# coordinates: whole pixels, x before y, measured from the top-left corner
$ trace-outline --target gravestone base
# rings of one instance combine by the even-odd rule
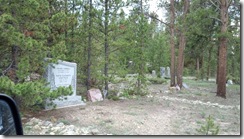
[[[45,106],[45,110],[49,110],[54,108],[56,109],[68,107],[77,106],[83,105],[81,106],[87,105],[81,100],[81,96],[66,96],[67,99],[61,99],[63,100],[56,99],[52,101],[56,107],[54,107],[51,105],[52,106],[47,105]],[[47,99],[46,104],[50,103],[50,100],[48,100]]]

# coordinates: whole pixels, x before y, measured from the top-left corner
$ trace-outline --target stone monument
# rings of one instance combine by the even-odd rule
[[[152,70],[152,77],[155,78],[157,77],[156,72],[155,70]]]
[[[73,106],[81,105],[85,105],[85,104],[82,100],[81,96],[77,96],[76,93],[77,72],[77,64],[75,63],[58,60],[58,62],[56,63],[49,63],[46,70],[46,74],[45,77],[49,83],[51,90],[55,90],[59,87],[67,87],[71,86],[73,93],[72,95],[68,96],[63,96],[59,97],[64,100],[56,99],[52,101],[56,106],[56,108],[68,107]],[[52,106],[45,105],[45,109],[52,109]],[[50,100],[47,100],[47,104],[50,103]],[[63,99],[63,98],[67,98],[68,99]]]
[[[170,78],[170,67],[166,67],[165,77]]]
[[[164,78],[165,76],[165,67],[160,67],[161,78]]]

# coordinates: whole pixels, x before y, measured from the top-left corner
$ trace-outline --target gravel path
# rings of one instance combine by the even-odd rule
[[[50,121],[45,121],[35,118],[31,118],[30,121],[24,124],[24,135],[100,135],[98,129],[95,128],[91,126],[89,127],[82,127],[82,128],[72,125],[67,125],[62,122],[54,123]],[[111,134],[107,134],[105,135],[109,135]]]

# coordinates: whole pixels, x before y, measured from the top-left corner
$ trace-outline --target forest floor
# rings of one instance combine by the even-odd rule
[[[98,129],[96,134],[107,135],[198,135],[205,134],[196,130],[207,124],[206,117],[211,116],[215,125],[219,126],[219,135],[240,135],[240,103],[241,99],[240,94],[240,85],[231,85],[227,86],[227,100],[216,96],[216,84],[212,81],[197,81],[189,79],[185,79],[184,82],[190,87],[177,92],[172,92],[168,91],[169,82],[162,84],[152,84],[148,86],[150,94],[146,96],[120,100],[115,101],[106,99],[103,101],[93,103],[87,101],[85,106],[79,106],[39,112],[31,115],[25,116],[28,118],[23,121],[24,125],[30,118],[35,117],[42,120],[51,121],[54,117],[56,122],[61,121],[66,124],[71,124],[78,128],[85,127],[90,127]]]

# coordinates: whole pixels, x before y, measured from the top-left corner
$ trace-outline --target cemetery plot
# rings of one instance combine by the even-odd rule
[[[106,99],[102,101],[94,103],[88,101],[86,106],[79,106],[38,113],[35,117],[45,120],[50,119],[50,116],[54,116],[57,121],[62,121],[64,118],[66,122],[76,126],[76,128],[95,128],[97,135],[142,135],[202,135],[203,133],[196,131],[206,124],[206,118],[210,115],[213,119],[214,123],[219,126],[220,129],[218,135],[240,135],[240,89],[239,85],[229,85],[227,88],[228,93],[227,94],[228,99],[224,100],[216,95],[214,92],[216,89],[215,82],[211,81],[196,81],[193,79],[184,79],[186,87],[179,91],[173,92],[166,92],[168,89],[168,83],[147,85],[150,93],[147,96],[128,99],[123,99],[115,101]],[[37,134],[40,133],[36,131]]]

